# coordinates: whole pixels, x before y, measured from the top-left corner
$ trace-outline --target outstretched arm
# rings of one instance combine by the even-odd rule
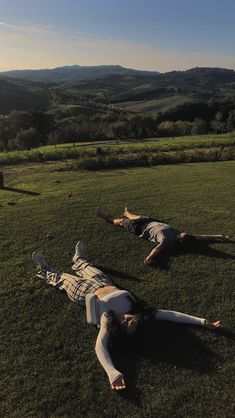
[[[230,239],[229,235],[223,235],[219,234],[215,235],[208,235],[192,234],[193,237],[200,241],[208,241],[212,240],[225,241],[229,241]]]
[[[112,361],[107,347],[108,343],[107,319],[106,313],[104,313],[101,318],[101,326],[96,342],[95,350],[99,361],[106,372],[108,376],[112,389],[117,390],[121,390],[126,388],[126,387],[123,375],[115,368]]]
[[[146,264],[152,264],[153,260],[159,255],[164,248],[165,246],[165,242],[164,240],[156,246],[149,254],[149,255],[145,257],[144,262]]]
[[[163,310],[157,310],[155,314],[155,319],[158,320],[164,320],[181,323],[195,325],[199,325],[205,327],[209,329],[216,329],[221,327],[221,322],[219,321],[211,322],[204,318],[201,318],[194,316],[175,311]]]

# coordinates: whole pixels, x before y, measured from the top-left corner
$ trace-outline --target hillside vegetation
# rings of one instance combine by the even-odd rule
[[[185,71],[178,71],[162,74],[118,68],[100,67],[95,68],[66,68],[51,70],[41,70],[22,73],[18,72],[0,76],[0,83],[3,87],[0,91],[0,150],[15,150],[30,149],[40,145],[76,142],[105,140],[162,137],[207,134],[221,134],[235,131],[235,71],[217,68],[197,68]],[[43,81],[38,81],[37,74],[43,74]],[[10,78],[18,75],[25,79]],[[82,70],[83,77],[78,76]],[[57,74],[54,79],[51,74]]]
[[[0,114],[6,114],[13,110],[44,110],[48,108],[49,102],[46,90],[41,86],[26,82],[17,81],[17,80],[12,81],[3,79],[0,76]]]
[[[58,146],[45,146],[29,151],[24,151],[4,152],[0,153],[0,166],[27,162],[60,161],[73,160],[72,164],[67,164],[67,169],[85,169],[89,170],[110,169],[121,167],[144,166],[149,166],[190,162],[232,160],[235,158],[235,145],[234,134],[227,134],[216,136],[201,136],[160,139],[153,139],[150,141],[117,141],[109,143],[105,141],[90,143],[61,144]]]

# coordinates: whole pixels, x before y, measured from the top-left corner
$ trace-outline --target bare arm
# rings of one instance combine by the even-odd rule
[[[226,241],[230,240],[230,239],[229,235],[223,235],[219,234],[215,235],[208,235],[192,234],[192,236],[198,240],[203,241],[217,240],[220,241]]]
[[[159,255],[164,248],[165,246],[165,240],[164,240],[156,246],[149,254],[149,255],[145,257],[144,262],[146,264],[151,264],[154,259],[155,258]]]
[[[112,361],[107,347],[108,343],[107,319],[105,312],[101,318],[101,326],[96,342],[95,350],[99,361],[106,372],[108,376],[112,389],[117,390],[121,390],[126,388],[126,387],[123,375],[115,368]]]

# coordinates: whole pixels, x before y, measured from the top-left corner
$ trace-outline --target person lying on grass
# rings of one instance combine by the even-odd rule
[[[213,240],[220,241],[226,241],[230,240],[229,235],[203,235],[189,234],[185,232],[182,232],[163,222],[154,218],[149,217],[132,213],[131,213],[126,206],[122,218],[115,218],[110,215],[105,214],[101,212],[98,212],[98,216],[104,219],[111,224],[122,227],[126,230],[142,238],[157,244],[155,248],[144,258],[144,263],[149,265],[153,263],[161,252],[178,248],[188,248],[194,244],[201,241],[208,242]]]
[[[75,272],[77,276],[65,273],[60,273],[51,268],[38,250],[33,253],[32,257],[38,269],[37,277],[44,279],[47,284],[65,291],[71,300],[81,305],[86,305],[87,312],[92,309],[89,305],[89,296],[91,296],[97,303],[95,316],[89,322],[97,325],[100,329],[96,342],[95,349],[98,359],[108,375],[109,381],[112,389],[117,390],[125,389],[126,385],[123,374],[114,367],[109,351],[109,345],[113,338],[126,338],[131,337],[143,328],[147,321],[160,320],[164,320],[188,324],[199,325],[211,329],[216,329],[221,327],[221,321],[210,322],[206,319],[192,316],[179,312],[163,310],[156,310],[148,308],[129,291],[118,288],[111,280],[108,276],[88,262],[85,257],[84,246],[83,242],[79,241],[76,245],[72,268]]]

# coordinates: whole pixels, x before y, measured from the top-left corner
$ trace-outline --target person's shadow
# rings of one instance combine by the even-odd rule
[[[169,270],[171,263],[171,256],[176,258],[182,255],[189,254],[202,255],[206,257],[218,258],[227,259],[235,259],[235,256],[215,248],[211,247],[211,244],[219,244],[223,243],[230,244],[235,243],[234,240],[225,241],[221,241],[211,240],[206,242],[201,241],[195,242],[191,244],[184,248],[178,248],[166,251],[162,251],[162,253],[158,255],[154,261],[151,265],[151,267],[159,268],[165,270]]]
[[[35,196],[40,195],[40,193],[26,190],[17,188],[14,188],[5,186],[0,189],[2,190],[18,193],[30,195]]]
[[[179,369],[186,369],[194,371],[198,374],[211,374],[215,369],[217,360],[221,360],[219,356],[209,348],[204,343],[195,333],[192,326],[173,323],[165,321],[154,321],[146,324],[144,331],[137,337],[132,337],[128,342],[120,340],[109,350],[116,368],[122,372],[125,378],[128,390],[117,392],[122,396],[136,405],[141,406],[141,390],[136,387],[137,373],[137,363],[141,358],[151,361],[151,367],[160,365],[161,369],[164,364],[170,365],[174,368]],[[234,334],[225,330],[220,330],[215,333],[234,340]],[[216,332],[201,328],[201,332]]]
[[[134,281],[141,281],[138,277],[131,275],[128,273],[115,269],[112,268],[105,265],[103,265],[97,264],[96,267],[112,278],[112,282],[114,283],[113,277],[118,277],[121,279],[130,279]]]

